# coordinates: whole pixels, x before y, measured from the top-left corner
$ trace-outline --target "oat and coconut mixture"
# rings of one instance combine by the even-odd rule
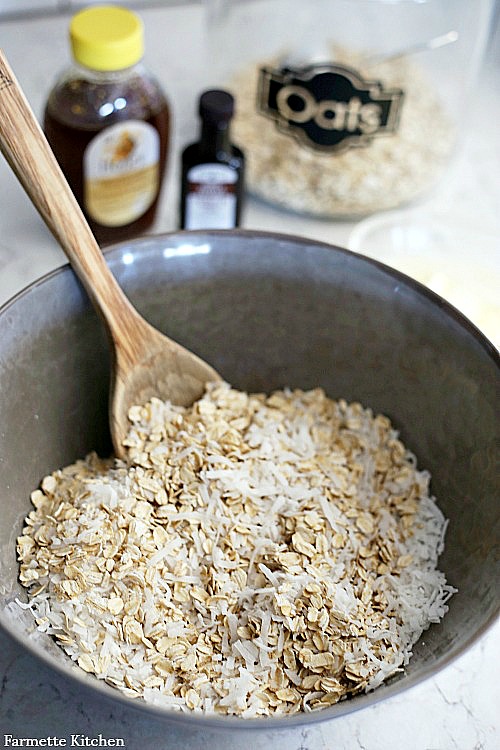
[[[405,666],[422,631],[442,618],[453,590],[436,567],[447,523],[429,493],[429,473],[417,469],[414,455],[405,448],[388,419],[358,405],[329,399],[321,389],[250,395],[216,383],[189,409],[156,400],[131,410],[127,463],[90,456],[45,478],[32,497],[34,507],[18,540],[21,581],[30,591],[29,605],[40,631],[50,634],[81,668],[132,696],[169,708],[253,717],[320,709],[356,693],[372,689]]]

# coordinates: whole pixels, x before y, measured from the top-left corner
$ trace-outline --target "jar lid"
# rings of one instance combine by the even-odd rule
[[[83,66],[100,71],[111,71],[123,69],[132,66],[140,60],[144,52],[143,25],[141,19],[130,10],[117,6],[109,6],[103,5],[85,9],[75,15],[70,24],[70,41],[74,59]]]

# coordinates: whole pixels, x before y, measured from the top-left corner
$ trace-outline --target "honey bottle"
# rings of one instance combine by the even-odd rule
[[[59,163],[99,243],[103,245],[125,240],[144,233],[150,228],[154,220],[166,166],[170,131],[170,106],[159,84],[143,64],[144,37],[142,20],[133,11],[117,6],[93,6],[78,12],[71,20],[69,34],[74,64],[60,75],[49,95],[44,113],[44,131]]]

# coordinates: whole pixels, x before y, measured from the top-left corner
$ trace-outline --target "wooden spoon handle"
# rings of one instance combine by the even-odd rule
[[[4,55],[0,49],[0,148],[31,200],[50,230],[59,242],[95,306],[101,314],[114,341],[122,338],[121,334],[137,321],[138,317],[109,270],[102,253],[44,135],[42,130]]]

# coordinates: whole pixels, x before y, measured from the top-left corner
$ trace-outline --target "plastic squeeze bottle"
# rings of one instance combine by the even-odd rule
[[[100,245],[125,240],[145,232],[153,224],[165,170],[169,143],[170,111],[168,102],[158,83],[142,63],[144,48],[143,24],[140,18],[130,10],[116,6],[94,6],[77,13],[71,20],[69,34],[74,64],[62,72],[49,94],[44,117],[45,134],[66,177]]]

